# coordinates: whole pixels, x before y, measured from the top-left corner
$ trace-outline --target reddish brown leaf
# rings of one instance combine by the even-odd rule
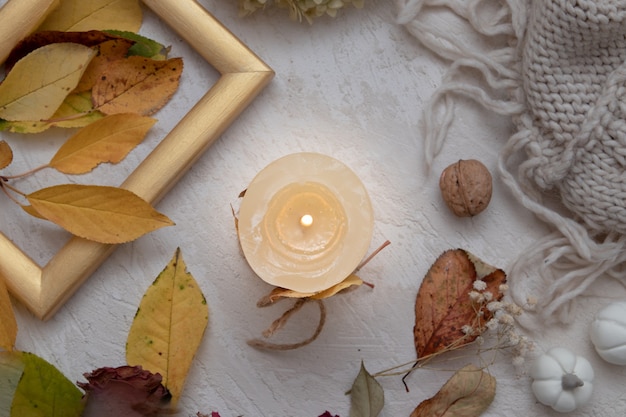
[[[470,326],[475,330],[482,329],[491,316],[485,305],[478,305],[471,301],[469,295],[476,279],[482,279],[487,285],[486,291],[492,292],[493,300],[500,300],[503,295],[498,287],[506,281],[506,275],[502,270],[490,267],[462,249],[445,251],[429,269],[420,287],[416,300],[415,310],[416,318],[414,329],[414,338],[418,359],[443,351],[448,348],[462,346],[475,340],[479,332],[467,335],[463,330],[464,326]],[[482,316],[476,313],[481,310],[483,311]]]
[[[22,40],[14,47],[5,63],[5,70],[7,74],[15,63],[20,59],[36,49],[52,43],[78,43],[88,47],[92,47],[112,39],[119,39],[119,37],[99,31],[94,31],[78,32],[44,31],[35,33]]]
[[[182,58],[175,58],[163,61],[159,61],[137,56],[132,56],[127,59],[114,61],[110,63],[107,69],[103,72],[92,90],[92,99],[95,108],[106,114],[127,113],[131,112],[146,115],[151,115],[165,105],[177,89],[183,66]]]

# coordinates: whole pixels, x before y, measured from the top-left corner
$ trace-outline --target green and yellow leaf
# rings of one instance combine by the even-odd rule
[[[75,93],[68,95],[52,117],[51,119],[44,121],[4,121],[0,120],[0,130],[5,130],[17,133],[28,134],[39,133],[52,127],[69,128],[80,128],[88,125],[104,117],[103,113],[94,110],[91,99],[91,92]]]
[[[11,416],[11,408],[14,396],[19,382],[22,376],[25,366],[21,359],[22,355],[21,352],[0,352],[0,416],[5,417]]]
[[[46,19],[38,29],[40,31],[83,31],[113,29],[137,32],[141,26],[143,18],[139,0],[63,0],[60,4]]]
[[[126,356],[128,364],[132,366],[139,365],[153,373],[160,373],[163,378],[163,385],[167,387],[172,395],[172,402],[174,406],[180,397],[185,379],[190,368],[192,360],[199,346],[208,323],[208,307],[204,296],[193,276],[188,272],[180,250],[177,248],[175,255],[146,292],[137,311],[127,339]]]
[[[181,58],[175,58],[163,61],[154,60],[137,56],[132,56],[126,59],[111,62],[108,67],[102,74],[92,89],[92,97],[94,108],[106,114],[127,113],[131,112],[146,115],[151,115],[165,105],[176,91],[178,87],[183,68],[183,62]]]
[[[63,144],[50,161],[49,166],[61,172],[68,174],[81,174],[89,172],[99,164],[104,162],[117,163],[124,159],[128,153],[138,145],[145,137],[148,131],[154,124],[156,120],[152,118],[131,113],[108,116],[95,122],[80,130]]]
[[[11,417],[80,417],[84,408],[81,391],[58,370],[51,364],[34,354],[23,352],[0,352],[0,356],[11,355],[6,362],[11,363],[7,368],[12,366],[14,370],[9,370],[9,374],[15,376],[18,372],[20,367],[23,366],[23,371],[15,390],[11,406]]]
[[[48,187],[25,196],[37,213],[75,235],[87,239],[108,244],[116,244],[128,242],[157,229],[174,224],[169,218],[155,210],[149,203],[130,191],[115,187],[71,184]]]
[[[0,276],[0,347],[8,351],[13,350],[15,344],[17,333],[17,325],[8,291],[4,280],[2,276]]]
[[[52,117],[68,95],[77,85],[91,59],[95,56],[95,51],[88,47],[72,43],[56,43],[39,48],[17,62],[0,86],[0,118],[10,121],[45,120]]]

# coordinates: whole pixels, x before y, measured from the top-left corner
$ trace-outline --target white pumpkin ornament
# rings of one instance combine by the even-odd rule
[[[621,301],[612,303],[601,309],[596,315],[590,329],[590,338],[597,352],[601,358],[610,363],[618,365],[626,365],[626,301]]]
[[[533,379],[532,390],[538,401],[551,407],[558,412],[570,412],[584,404],[590,399],[593,389],[594,370],[588,360],[565,348],[557,347],[551,349],[533,362],[530,371],[530,375]]]

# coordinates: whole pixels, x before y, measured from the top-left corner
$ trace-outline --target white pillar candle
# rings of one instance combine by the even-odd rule
[[[259,172],[247,189],[240,206],[238,221],[238,233],[244,256],[255,273],[265,281],[272,285],[304,293],[315,293],[326,289],[344,280],[354,271],[368,250],[373,232],[373,213],[370,200],[365,187],[353,171],[336,159],[316,153],[299,153],[286,156],[275,161]]]

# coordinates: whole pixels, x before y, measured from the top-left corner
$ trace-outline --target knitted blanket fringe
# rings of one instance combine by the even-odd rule
[[[607,111],[616,95],[615,91],[625,84],[619,56],[615,60],[614,68],[609,65],[599,89],[594,85],[588,102],[579,103],[574,90],[572,97],[574,111],[568,108],[561,115],[559,105],[568,106],[569,102],[553,104],[551,113],[540,108],[546,102],[530,99],[528,85],[536,81],[534,69],[524,65],[524,57],[537,42],[542,43],[541,14],[557,6],[541,4],[547,0],[397,0],[399,21],[422,45],[451,63],[440,85],[422,111],[425,163],[429,168],[443,148],[449,128],[454,120],[455,100],[461,97],[470,98],[494,113],[511,117],[517,129],[500,150],[498,165],[499,176],[519,202],[552,228],[552,232],[520,253],[517,259],[508,269],[510,295],[518,305],[527,307],[532,314],[521,324],[530,329],[538,323],[549,324],[567,323],[572,320],[576,298],[602,277],[612,277],[626,284],[622,271],[626,256],[626,221],[608,219],[617,224],[596,221],[573,203],[571,188],[576,185],[578,146],[595,142],[589,137],[607,122]],[[466,37],[453,37],[448,27],[432,18],[435,14],[440,18],[444,15],[460,18],[468,31],[497,46],[488,51],[483,46],[469,44]],[[563,7],[574,10],[587,0],[575,2],[562,0]],[[564,206],[556,207],[548,200],[556,194]],[[568,16],[559,9],[545,20]],[[531,18],[535,21],[534,33],[528,33]],[[537,122],[545,113],[548,120],[543,125]],[[588,0],[592,12],[596,12],[594,0]],[[468,73],[480,74],[480,79],[468,77]],[[599,24],[607,25],[607,20],[600,16]],[[620,194],[617,205],[626,203]],[[623,30],[618,35],[618,40],[623,40]],[[626,141],[620,152],[626,153]],[[565,119],[564,129],[558,122]],[[541,44],[542,48],[549,49],[550,45]],[[563,131],[573,132],[569,138]],[[547,90],[560,86],[548,85]]]

